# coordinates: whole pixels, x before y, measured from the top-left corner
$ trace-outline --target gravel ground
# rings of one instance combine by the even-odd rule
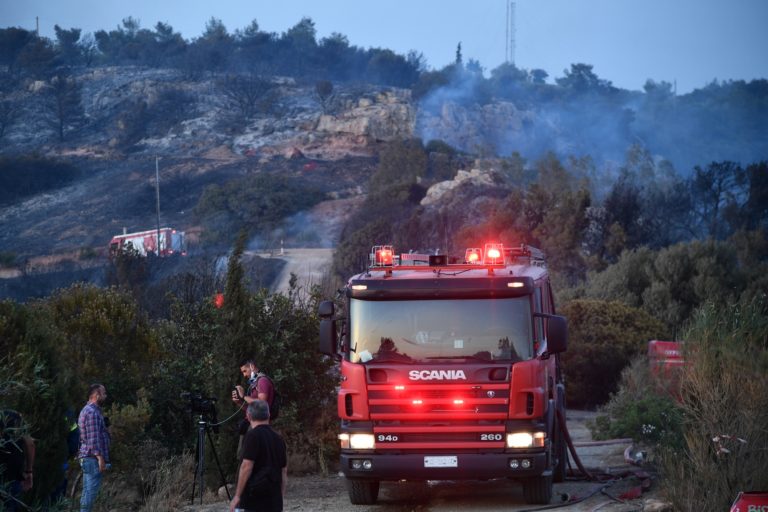
[[[377,512],[410,512],[443,511],[447,512],[482,511],[490,512],[534,510],[541,507],[525,505],[521,486],[516,482],[504,479],[485,481],[451,481],[382,483],[377,505],[363,506],[350,504],[342,476],[336,475],[326,477],[311,475],[307,476],[290,476],[284,510],[289,511]],[[563,503],[563,499],[573,500],[595,494],[580,503],[565,503],[561,510],[576,512],[598,511],[611,512],[665,510],[658,496],[658,483],[652,478],[652,487],[637,499],[622,501],[617,499],[621,494],[640,485],[641,480],[635,476],[625,476],[612,482],[591,482],[573,479],[554,486],[553,504]],[[570,410],[567,415],[570,432],[582,462],[588,468],[618,476],[641,468],[625,464],[623,453],[628,444],[620,441],[606,444],[593,444],[585,422],[596,413]],[[197,506],[189,506],[182,509],[188,512],[222,512],[228,509],[226,501]]]

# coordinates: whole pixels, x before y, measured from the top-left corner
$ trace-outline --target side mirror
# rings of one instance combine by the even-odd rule
[[[548,316],[548,322],[547,351],[552,354],[561,353],[567,351],[568,335],[568,329],[566,317],[556,315]]]
[[[333,301],[322,301],[318,307],[318,314],[320,318],[329,318],[334,316],[335,310],[335,305]]]
[[[323,354],[333,356],[337,355],[337,333],[335,320],[333,318],[335,310],[335,304],[331,301],[322,301],[318,308],[318,314],[321,318],[319,330],[319,351]]]

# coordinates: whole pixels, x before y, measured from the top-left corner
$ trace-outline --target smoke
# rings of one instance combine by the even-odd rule
[[[254,235],[248,242],[247,250],[252,251],[277,253],[283,248],[334,248],[339,237],[341,225],[331,213],[325,214],[321,211],[310,210],[299,212],[284,219],[278,227],[265,234]]]
[[[441,140],[461,150],[485,156],[507,156],[516,151],[529,160],[535,160],[552,151],[560,158],[590,156],[598,167],[615,167],[624,157],[630,147],[639,145],[658,157],[670,161],[681,175],[689,175],[695,165],[705,165],[713,161],[730,160],[746,164],[765,159],[768,155],[768,91],[768,81],[715,83],[683,96],[675,95],[669,84],[648,82],[643,92],[618,89],[604,83],[584,90],[577,90],[559,85],[506,82],[501,86],[493,79],[484,79],[481,74],[451,72],[451,82],[432,91],[420,101],[416,125],[417,134],[424,140]]]

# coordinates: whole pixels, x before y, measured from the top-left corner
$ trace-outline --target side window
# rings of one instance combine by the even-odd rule
[[[554,309],[551,292],[551,288],[549,283],[545,282],[542,287],[543,297],[543,312],[549,314],[554,314]]]
[[[542,291],[541,287],[536,287],[534,294],[534,312],[539,313],[543,313],[542,295]],[[541,317],[535,317],[535,321],[536,339],[540,341],[544,339],[543,320]]]

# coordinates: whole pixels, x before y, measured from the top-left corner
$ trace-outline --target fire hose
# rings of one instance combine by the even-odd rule
[[[562,410],[557,410],[556,413],[560,432],[565,442],[573,460],[578,469],[578,473],[572,476],[573,479],[583,479],[600,483],[583,495],[578,497],[571,497],[567,494],[562,494],[562,503],[553,504],[531,509],[526,509],[519,512],[533,512],[568,507],[582,502],[592,497],[598,493],[602,493],[616,501],[623,501],[605,492],[607,488],[619,481],[621,477],[604,472],[598,475],[591,472],[584,466],[577,452],[567,427],[564,414]],[[608,443],[595,443],[592,445],[606,444]]]

